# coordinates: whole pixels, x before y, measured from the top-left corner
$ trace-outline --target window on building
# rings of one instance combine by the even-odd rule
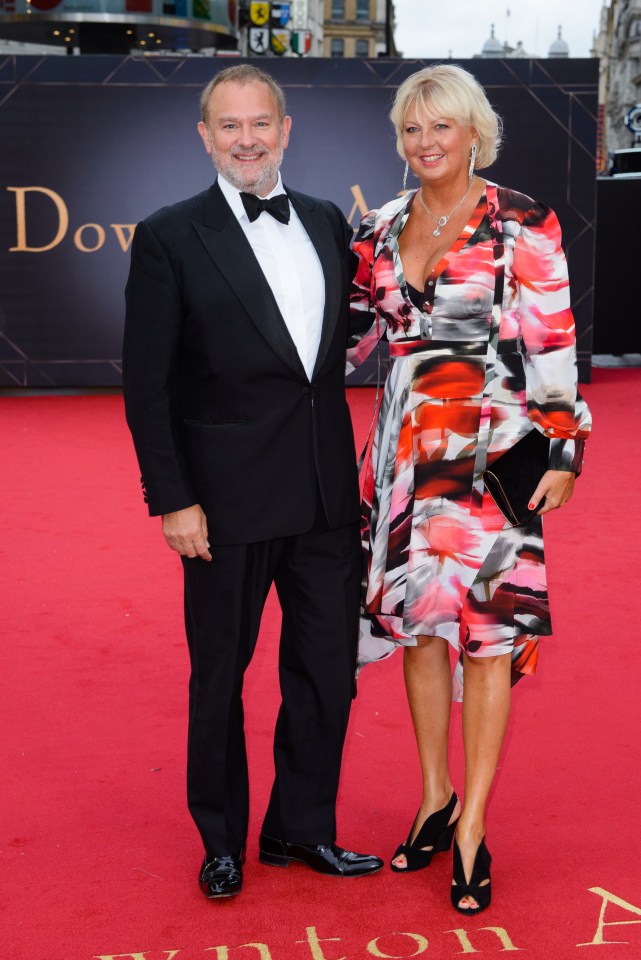
[[[332,0],[331,9],[331,20],[343,20],[345,17],[345,0]]]
[[[355,53],[356,57],[369,57],[369,41],[366,39],[357,39],[355,45]]]
[[[331,58],[337,58],[344,57],[344,40],[341,38],[331,38]]]
[[[370,20],[369,0],[357,0],[357,4],[356,15],[357,20]]]

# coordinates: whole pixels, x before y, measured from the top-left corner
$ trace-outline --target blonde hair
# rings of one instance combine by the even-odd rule
[[[479,135],[475,167],[481,169],[490,166],[496,159],[502,136],[502,121],[490,104],[482,87],[472,74],[460,67],[453,65],[441,64],[427,67],[413,74],[398,88],[390,114],[390,118],[395,127],[397,136],[397,150],[402,159],[406,159],[403,151],[402,136],[406,116],[411,107],[415,105],[417,110],[433,116],[452,119],[460,125],[473,127]]]

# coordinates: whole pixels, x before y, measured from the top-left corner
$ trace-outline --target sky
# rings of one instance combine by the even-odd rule
[[[545,57],[561,25],[563,38],[569,44],[571,57],[589,57],[593,33],[597,32],[603,0],[394,0],[396,15],[396,45],[406,58],[444,58],[450,55],[455,59],[467,59],[480,52],[485,41],[490,35],[491,24],[495,23],[495,35],[500,42],[507,40],[513,48],[520,39],[528,55]]]

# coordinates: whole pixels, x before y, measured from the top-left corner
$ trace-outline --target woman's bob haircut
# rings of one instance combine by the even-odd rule
[[[490,104],[482,87],[469,72],[458,66],[441,64],[427,67],[413,74],[398,88],[390,114],[390,118],[396,129],[398,154],[405,160],[402,143],[403,129],[407,113],[414,106],[419,119],[421,114],[453,120],[461,126],[472,126],[479,135],[475,167],[481,169],[490,166],[496,159],[502,135],[502,121]]]

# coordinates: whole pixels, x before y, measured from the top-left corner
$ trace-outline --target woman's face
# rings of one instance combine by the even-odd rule
[[[405,155],[411,169],[423,184],[450,184],[458,179],[467,181],[472,143],[478,143],[478,135],[472,126],[463,126],[450,118],[433,116],[417,109],[417,104],[412,104],[406,114],[402,135],[402,142]]]

